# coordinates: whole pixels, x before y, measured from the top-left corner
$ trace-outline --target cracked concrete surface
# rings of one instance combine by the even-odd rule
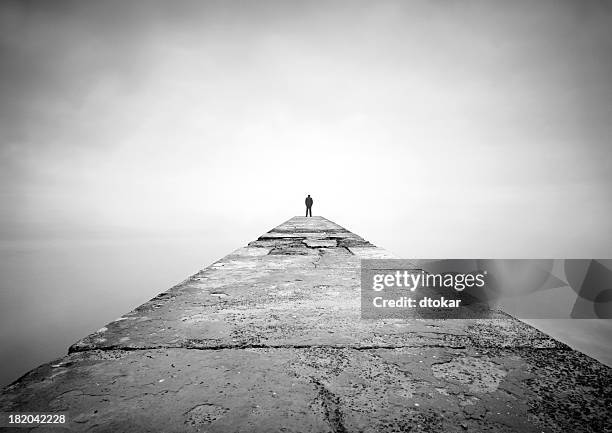
[[[503,313],[492,312],[491,319],[469,320],[398,319],[370,321],[360,320],[360,258],[393,258],[393,255],[324,218],[295,217],[71,346],[67,356],[36,368],[3,390],[0,406],[4,412],[68,411],[71,431],[108,432],[226,432],[230,431],[341,432],[486,432],[612,432],[610,410],[612,406],[610,369]]]

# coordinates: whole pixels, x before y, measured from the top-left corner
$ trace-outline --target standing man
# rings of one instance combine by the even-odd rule
[[[306,208],[306,216],[307,218],[310,214],[310,217],[312,217],[312,213],[311,208],[313,203],[313,199],[308,195],[305,200]]]

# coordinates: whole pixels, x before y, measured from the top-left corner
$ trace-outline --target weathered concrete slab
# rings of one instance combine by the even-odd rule
[[[492,312],[489,320],[402,320],[368,321],[360,320],[360,258],[394,258],[391,254],[322,217],[295,217],[75,344],[66,357],[37,368],[3,391],[0,402],[3,411],[69,411],[72,431],[204,431],[215,432],[238,431],[382,431],[525,431],[530,432],[611,431],[612,390],[610,369],[501,312]]]

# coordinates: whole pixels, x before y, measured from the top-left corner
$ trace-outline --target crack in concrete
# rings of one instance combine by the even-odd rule
[[[320,251],[319,252],[319,253],[315,260],[313,261],[313,265],[316,270],[317,268],[319,263],[322,257],[322,255]]]
[[[318,397],[323,407],[324,412],[324,416],[330,427],[333,433],[346,433],[348,432],[344,425],[342,412],[340,408],[340,398],[331,391],[322,383],[314,377],[310,377],[311,381],[315,386],[318,392]]]
[[[382,344],[374,345],[344,345],[322,344],[234,344],[223,344],[211,346],[203,346],[186,344],[172,345],[128,346],[111,345],[98,347],[94,346],[79,347],[77,346],[70,346],[68,354],[98,351],[142,351],[164,349],[176,349],[210,351],[232,350],[267,349],[346,349],[359,351],[378,350],[415,349],[429,349],[433,348],[466,350],[469,346],[463,345],[439,344],[396,345],[386,345]],[[514,350],[527,349],[538,351],[570,351],[573,349],[566,347],[533,347],[521,346],[519,347],[509,347],[504,349],[509,350]],[[484,350],[491,349],[501,349],[497,346],[470,346],[471,347]]]
[[[281,233],[285,233],[289,234],[294,233],[305,233],[309,234],[313,233],[330,234],[343,234],[354,235],[353,233],[345,229],[333,229],[317,230],[312,228],[308,228],[302,229],[298,228],[284,229],[276,228],[269,231],[265,234]]]
[[[164,349],[179,349],[209,351],[232,350],[265,349],[346,349],[360,351],[386,349],[386,350],[405,349],[434,348],[459,349],[465,349],[468,347],[463,345],[426,344],[418,345],[340,345],[318,344],[242,344],[235,345],[226,344],[211,346],[193,346],[187,344],[183,345],[160,345],[140,346],[136,347],[132,346],[124,346],[112,345],[100,347],[77,347],[71,346],[68,353],[80,353],[94,351],[140,351]]]
[[[356,255],[350,250],[351,249],[347,246],[341,245],[343,246],[338,246],[338,248],[343,249],[344,249],[351,255]]]

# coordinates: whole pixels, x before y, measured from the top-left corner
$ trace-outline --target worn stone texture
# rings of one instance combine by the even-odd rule
[[[67,356],[37,368],[4,389],[0,397],[2,412],[69,412],[69,431],[106,432],[439,432],[611,432],[612,399],[611,369],[501,312],[491,312],[491,319],[461,320],[402,319],[367,321],[360,319],[360,258],[391,258],[395,256],[324,218],[293,218],[71,346]],[[37,427],[31,431],[62,431]]]

